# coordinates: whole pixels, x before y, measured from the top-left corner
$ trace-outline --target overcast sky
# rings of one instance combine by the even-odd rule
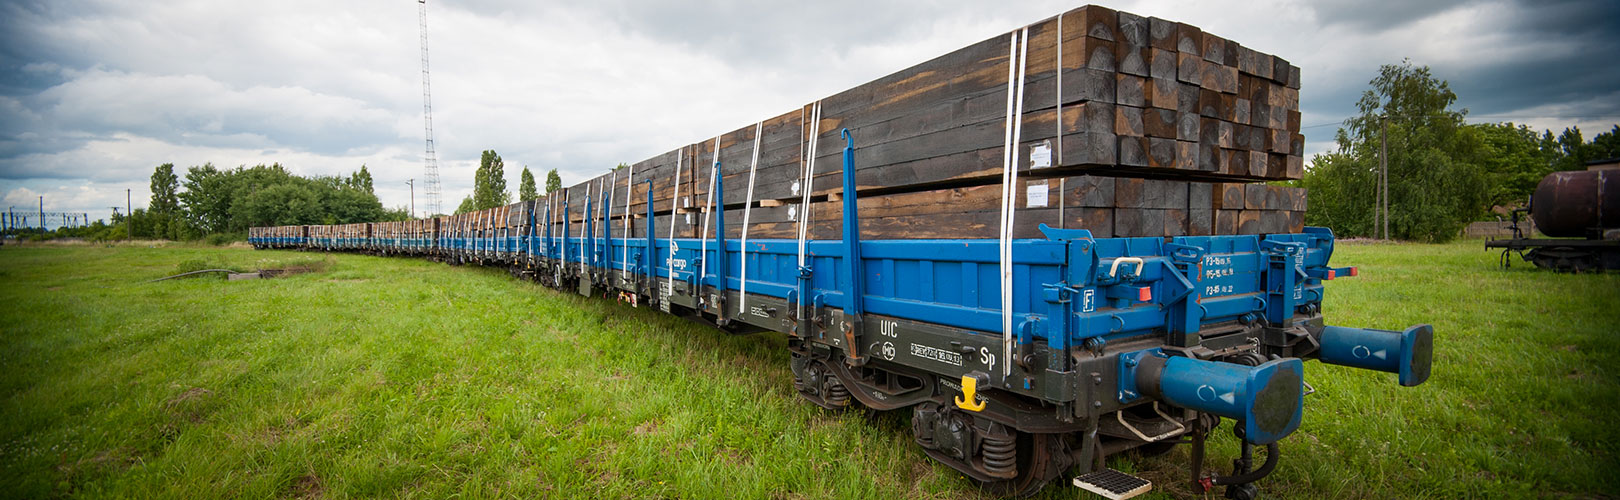
[[[346,174],[366,164],[385,207],[409,204],[408,178],[422,178],[423,127],[417,2],[409,0],[281,1],[6,0],[0,8],[0,204],[35,209],[42,194],[46,211],[86,212],[101,219],[132,190],[136,209],[147,205],[149,177],[157,164],[234,166],[279,162],[300,175]],[[621,162],[633,162],[740,127],[1081,4],[1051,1],[806,2],[601,0],[592,2],[445,1],[428,4],[434,122],[446,212],[469,193],[480,150],[495,149],[506,161],[509,187],[516,190],[520,168],[559,169],[566,186]],[[1308,155],[1328,149],[1334,132],[1380,65],[1410,59],[1450,82],[1472,121],[1512,121],[1555,130],[1578,124],[1589,138],[1620,121],[1620,1],[1160,1],[1111,3],[1111,8],[1186,22],[1302,67],[1302,104]],[[425,208],[418,179],[418,210]]]

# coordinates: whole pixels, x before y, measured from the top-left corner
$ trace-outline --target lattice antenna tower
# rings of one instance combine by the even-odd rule
[[[424,160],[424,188],[427,212],[430,216],[442,213],[441,208],[441,188],[436,157],[431,106],[431,91],[429,65],[429,54],[427,33],[427,11],[426,0],[419,0],[419,6],[422,80],[424,115],[425,153]]]

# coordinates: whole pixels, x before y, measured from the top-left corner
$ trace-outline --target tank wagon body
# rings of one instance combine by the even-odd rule
[[[698,318],[730,333],[772,331],[788,335],[796,388],[805,399],[824,408],[911,409],[915,441],[930,455],[1001,493],[1031,493],[1072,468],[1083,474],[1104,471],[1103,458],[1139,447],[1158,451],[1183,442],[1194,446],[1192,480],[1201,487],[1248,484],[1273,469],[1279,456],[1278,442],[1298,428],[1303,415],[1304,359],[1395,373],[1401,385],[1416,386],[1428,378],[1434,334],[1427,324],[1394,331],[1329,326],[1321,313],[1326,281],[1357,275],[1356,268],[1330,266],[1335,240],[1329,229],[1310,227],[1296,234],[1115,238],[1095,238],[1086,230],[1040,227],[1046,238],[1011,240],[1011,296],[1002,297],[998,239],[862,241],[857,196],[844,197],[843,240],[688,238],[659,236],[656,213],[624,214],[610,194],[583,203],[587,217],[571,217],[564,189],[554,197],[472,213],[406,222],[253,229],[253,246],[423,256],[449,262],[498,266],[553,287]],[[1245,444],[1268,449],[1264,465],[1242,462],[1230,476],[1203,471],[1203,441],[1224,417]],[[703,215],[721,228],[736,210],[719,205]],[[851,164],[845,163],[845,192],[855,193]],[[624,223],[640,226],[641,237],[623,237]],[[412,238],[391,237],[410,226]]]
[[[1585,171],[1554,172],[1541,180],[1532,196],[1528,207],[1512,211],[1512,239],[1486,241],[1486,248],[1502,248],[1501,264],[1506,268],[1510,263],[1510,253],[1517,253],[1522,259],[1539,267],[1573,272],[1620,270],[1620,170],[1591,170]],[[1527,238],[1519,226],[1520,218],[1527,212],[1536,229],[1551,238]]]
[[[1131,450],[1162,453],[1181,443],[1192,446],[1189,480],[1198,493],[1223,485],[1231,498],[1248,498],[1281,458],[1279,445],[1304,419],[1305,360],[1390,372],[1402,386],[1421,385],[1429,376],[1434,333],[1427,324],[1396,331],[1330,326],[1322,313],[1326,281],[1357,275],[1356,268],[1331,266],[1335,237],[1327,228],[1304,227],[1304,191],[1264,183],[1303,176],[1303,136],[1299,134],[1299,67],[1184,24],[1086,5],[777,116],[616,170],[533,201],[419,221],[303,227],[289,240],[280,228],[255,228],[254,246],[421,256],[455,264],[492,265],[552,287],[698,319],[729,333],[775,332],[787,336],[796,391],[821,408],[911,412],[913,440],[928,454],[999,494],[1027,494],[1070,474],[1075,485],[1116,499],[1141,494],[1150,483],[1104,467],[1104,458]],[[1206,471],[1204,442],[1227,419],[1243,445],[1230,473]]]

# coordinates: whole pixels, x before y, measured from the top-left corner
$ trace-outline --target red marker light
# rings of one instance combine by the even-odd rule
[[[1337,271],[1329,269],[1327,273],[1325,279],[1328,280],[1332,280],[1336,278],[1336,272]]]
[[[1139,301],[1146,302],[1152,299],[1151,289],[1147,287],[1139,288]]]
[[[1353,277],[1358,275],[1358,272],[1359,268],[1357,267],[1350,267],[1349,270],[1349,276]]]

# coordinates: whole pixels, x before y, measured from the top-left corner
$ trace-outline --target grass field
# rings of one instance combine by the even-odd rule
[[[489,269],[445,266],[420,260],[189,247],[4,247],[0,257],[0,497],[388,497],[979,498],[971,482],[926,458],[909,438],[909,414],[829,413],[797,399],[781,334],[734,336],[654,312],[544,289]],[[1393,375],[1308,363],[1305,423],[1283,446],[1281,467],[1260,486],[1271,498],[1602,497],[1620,491],[1620,275],[1561,275],[1518,267],[1503,271],[1477,241],[1443,245],[1341,244],[1335,265],[1361,265],[1361,277],[1332,281],[1326,310],[1330,323],[1394,329],[1425,321],[1436,326],[1436,362],[1431,380],[1418,388],[1398,388]],[[316,264],[325,270],[281,279],[239,282],[203,278],[142,283],[196,265],[250,268],[273,263]],[[1187,497],[1185,448],[1162,457],[1116,460],[1114,465],[1155,479],[1157,496]],[[1225,467],[1235,452],[1225,424],[1211,463]],[[1041,493],[1046,498],[1080,498],[1073,488],[1054,487]]]

